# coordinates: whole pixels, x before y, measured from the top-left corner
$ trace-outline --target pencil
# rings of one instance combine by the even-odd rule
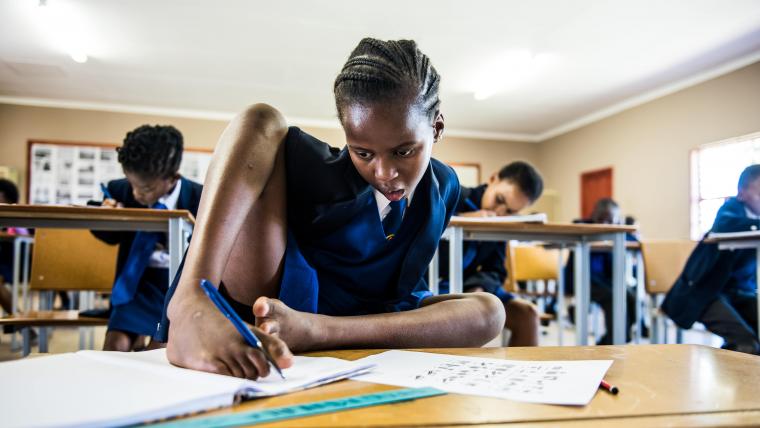
[[[604,389],[614,395],[617,395],[619,392],[619,388],[616,386],[610,384],[604,380],[601,380],[600,387]]]

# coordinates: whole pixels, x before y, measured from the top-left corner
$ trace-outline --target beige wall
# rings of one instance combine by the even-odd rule
[[[27,140],[34,139],[120,144],[126,132],[143,124],[171,124],[181,130],[185,138],[186,147],[203,148],[213,148],[226,123],[222,121],[180,118],[122,113],[0,104],[0,166],[11,166],[18,170],[21,183],[22,200],[26,201],[26,184]],[[480,162],[483,179],[506,162],[519,159],[534,163],[538,161],[539,149],[538,144],[468,139],[446,136],[434,149],[434,157],[447,162]],[[314,128],[303,128],[308,132],[336,146],[345,145],[344,133],[338,129]]]
[[[760,62],[726,75],[650,102],[539,144],[469,139],[447,136],[434,147],[434,157],[449,162],[472,162],[481,164],[482,179],[507,162],[520,159],[537,165],[546,179],[547,197],[536,205],[550,213],[551,220],[568,221],[580,215],[580,176],[582,172],[610,166],[614,169],[613,195],[620,203],[624,212],[636,216],[646,238],[689,238],[689,151],[702,144],[760,131]],[[173,124],[183,131],[188,147],[212,148],[225,125],[222,121],[205,120],[54,108],[31,107],[0,104],[0,166],[16,167],[22,180],[22,195],[25,195],[26,159],[26,140],[43,139],[119,143],[127,131],[145,123]],[[337,129],[305,128],[308,132],[338,147],[344,144],[343,132]]]
[[[556,190],[559,196],[559,220],[568,221],[580,215],[580,176],[581,172],[613,166],[613,196],[619,202],[624,213],[633,215],[639,220],[643,236],[651,238],[689,238],[690,150],[702,144],[760,131],[760,62],[742,69],[628,110],[608,118],[541,143],[539,163],[547,182],[547,186]]]

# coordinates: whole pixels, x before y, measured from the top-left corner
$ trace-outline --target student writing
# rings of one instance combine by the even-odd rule
[[[337,110],[348,145],[337,150],[294,127],[288,128],[281,113],[263,103],[248,108],[231,122],[219,141],[207,178],[192,242],[168,305],[168,359],[179,366],[252,378],[268,374],[269,368],[260,352],[246,345],[242,338],[201,293],[199,281],[205,277],[219,286],[243,317],[258,328],[263,343],[283,369],[292,364],[291,351],[353,347],[391,348],[482,345],[497,335],[505,322],[501,301],[487,293],[432,296],[423,277],[458,199],[459,183],[452,169],[431,158],[432,145],[442,137],[445,124],[438,95],[440,76],[413,41],[383,41],[364,38],[354,50],[333,84]]]
[[[743,250],[723,251],[718,249],[718,245],[703,242],[699,243],[690,256],[681,274],[667,295],[662,307],[665,312],[679,327],[689,329],[695,321],[701,322],[710,331],[724,339],[723,348],[753,354],[760,354],[757,326],[757,299],[756,258],[754,250]],[[739,179],[737,196],[728,198],[718,211],[710,232],[724,233],[757,230],[760,226],[760,165],[751,165],[742,172]]]
[[[120,243],[115,283],[111,297],[111,311],[103,350],[125,351],[142,349],[146,337],[152,337],[161,318],[166,291],[169,285],[168,270],[168,254],[166,250],[166,234],[153,232],[93,232],[99,239],[112,244]],[[126,178],[108,182],[107,191],[114,198],[104,200],[102,206],[107,207],[170,209],[186,209],[196,215],[203,186],[180,176],[179,171],[183,150],[183,136],[177,129],[171,126],[155,126],[143,125],[128,133],[122,146],[118,148],[118,160],[122,166]],[[151,339],[148,347],[159,346]]]
[[[503,285],[507,275],[505,264],[505,243],[488,241],[464,241],[463,256],[463,288],[464,292],[484,291],[495,295],[502,301],[506,314],[505,327],[511,331],[509,346],[538,346],[539,316],[535,305],[504,290]],[[517,161],[506,165],[500,170],[492,175],[487,183],[474,188],[462,187],[456,210],[457,215],[475,217],[516,214],[529,206],[539,198],[543,190],[543,181],[537,170],[527,162]],[[448,291],[448,244],[442,241],[440,247],[441,262],[439,263],[442,280],[439,288],[443,293]]]

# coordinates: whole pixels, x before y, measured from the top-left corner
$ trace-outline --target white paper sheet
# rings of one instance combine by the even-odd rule
[[[371,373],[351,378],[362,381],[408,387],[431,386],[448,392],[502,398],[528,402],[569,405],[585,405],[592,399],[598,388],[603,376],[612,364],[612,360],[554,361],[522,361],[405,351],[386,351],[357,361],[377,364]]]

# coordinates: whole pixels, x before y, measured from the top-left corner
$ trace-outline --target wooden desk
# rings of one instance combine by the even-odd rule
[[[592,242],[612,241],[613,259],[613,344],[624,344],[626,337],[625,326],[626,312],[625,289],[625,263],[626,233],[633,233],[638,229],[634,226],[629,226],[598,224],[522,223],[495,221],[485,221],[479,218],[453,217],[443,237],[450,241],[449,258],[450,293],[461,293],[463,281],[463,263],[462,258],[463,240],[500,241],[516,240],[525,241],[538,241],[565,246],[575,251],[574,279],[576,304],[575,311],[577,345],[586,345],[588,340],[588,312],[590,304],[590,248]],[[431,285],[437,285],[438,271],[436,256],[429,270]],[[563,288],[563,280],[560,274],[559,289]]]
[[[729,236],[716,235],[711,233],[705,240],[706,243],[717,243],[720,250],[754,249],[756,254],[756,285],[760,280],[760,231],[748,231],[739,233],[725,234]],[[758,323],[756,332],[760,332],[760,296],[757,300]]]
[[[176,273],[187,245],[187,238],[192,231],[194,220],[192,214],[185,210],[161,210],[126,208],[112,209],[93,207],[52,206],[44,205],[6,205],[0,204],[0,227],[63,228],[120,231],[139,231],[162,232],[169,234],[167,244],[170,260],[169,268],[170,282]]]
[[[605,426],[632,427],[673,425],[684,426],[727,426],[758,425],[760,417],[760,357],[696,345],[641,345],[627,346],[450,349],[426,351],[494,358],[529,360],[596,359],[612,359],[614,362],[604,379],[619,387],[621,392],[616,397],[600,389],[589,405],[581,407],[532,404],[492,398],[453,394],[407,402],[296,419],[260,426],[271,427],[299,426],[320,427],[364,426],[369,427],[430,426],[457,426],[466,425],[487,426],[506,425],[518,427],[556,426],[567,427]],[[250,401],[215,414],[245,411],[297,404],[393,389],[397,387],[353,381],[343,381],[317,388],[281,396]],[[316,356],[331,356],[353,360],[378,352],[371,350],[348,350],[308,354]]]

